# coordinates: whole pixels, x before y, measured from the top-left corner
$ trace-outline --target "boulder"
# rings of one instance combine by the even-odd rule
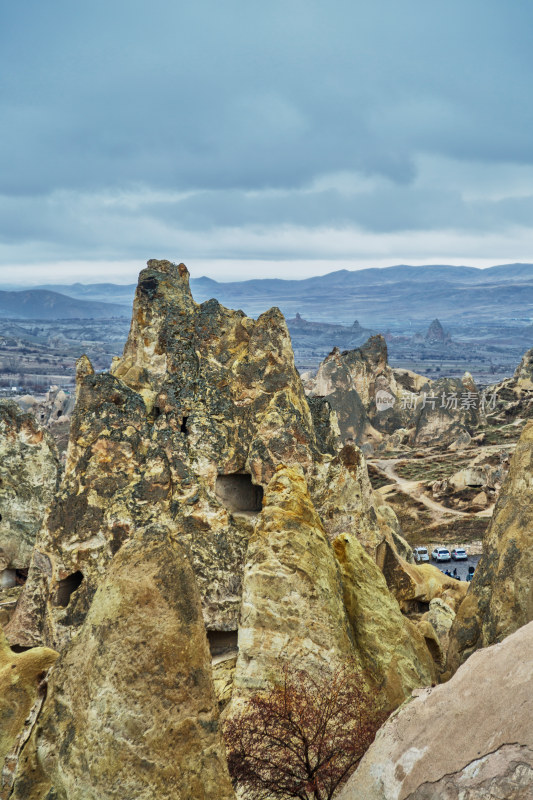
[[[533,676],[533,623],[529,623],[499,644],[476,653],[458,671],[449,682],[432,688],[418,690],[414,698],[395,713],[380,730],[356,771],[339,794],[339,800],[432,800],[439,797],[448,800],[485,800],[492,797],[510,800],[525,800],[533,795],[533,696],[530,689]]]

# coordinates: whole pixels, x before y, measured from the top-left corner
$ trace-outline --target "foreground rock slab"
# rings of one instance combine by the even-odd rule
[[[449,800],[487,800],[491,798],[522,800],[533,797],[533,696],[531,689],[533,678],[533,623],[530,623],[499,644],[475,653],[450,681],[433,689],[419,690],[415,699],[400,709],[381,729],[357,770],[339,796],[339,800],[431,800],[438,798]]]

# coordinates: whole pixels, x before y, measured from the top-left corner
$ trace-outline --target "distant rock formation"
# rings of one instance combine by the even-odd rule
[[[451,341],[451,336],[449,332],[445,332],[439,320],[435,318],[429,327],[425,336],[425,340],[430,343],[439,343],[444,344]]]
[[[471,435],[485,420],[480,394],[470,374],[466,372],[462,379],[443,378],[434,382],[405,369],[392,369],[388,363],[386,340],[381,336],[373,336],[360,348],[344,352],[334,349],[320,365],[315,375],[304,382],[309,397],[325,397],[337,413],[342,437],[359,443],[385,448],[388,440],[396,431],[406,429],[409,443],[414,445],[438,442],[444,445],[451,445],[463,434]]]
[[[31,395],[24,395],[16,398],[17,405],[23,410],[33,414],[39,424],[50,432],[55,441],[60,455],[66,451],[69,437],[70,421],[75,402],[75,397],[54,385],[47,392],[44,400],[40,401]]]
[[[448,661],[448,668],[451,673],[477,649],[499,642],[519,628],[533,619],[532,589],[533,561],[533,507],[531,501],[533,482],[533,421],[525,427],[510,464],[509,473],[496,504],[491,522],[484,540],[483,553],[467,595],[460,607],[451,631]]]
[[[533,696],[531,692],[533,677],[533,623],[529,623],[499,644],[476,653],[447,684],[418,691],[416,697],[385,723],[357,769],[339,795],[339,800],[429,800],[439,797],[448,800],[483,800],[487,798],[504,798],[508,800],[524,800],[531,797],[533,782]]]
[[[408,416],[402,414],[397,402],[400,392],[393,371],[388,364],[386,342],[383,336],[375,335],[359,348],[342,352],[335,348],[320,365],[315,376],[307,380],[305,384],[306,392],[311,396],[322,396],[327,398],[338,415],[341,432],[344,438],[350,438],[360,444],[366,441],[377,442],[381,441],[383,433],[389,433],[399,427],[403,427]]]
[[[482,396],[470,374],[466,373],[461,379],[443,378],[433,382],[430,391],[423,393],[421,401],[417,402],[413,411],[413,420],[414,430],[412,440],[418,444],[428,444],[432,443],[451,444],[466,432],[470,436],[481,426],[485,424],[485,415],[481,401]]]
[[[51,502],[57,489],[59,476],[59,465],[57,452],[51,436],[41,428],[32,415],[22,412],[13,401],[0,400],[0,589],[15,585],[17,581],[16,571],[25,570],[29,567],[35,540],[42,523],[46,508]]]
[[[494,397],[496,401],[494,410],[490,420],[496,423],[508,423],[514,420],[533,418],[533,348],[525,353],[515,371],[513,376],[489,387],[487,394]]]

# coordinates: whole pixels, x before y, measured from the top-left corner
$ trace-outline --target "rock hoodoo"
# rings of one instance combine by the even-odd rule
[[[50,789],[69,800],[89,797],[92,780],[101,798],[230,797],[217,731],[214,686],[220,706],[230,705],[271,681],[284,659],[297,658],[309,672],[340,659],[353,659],[374,675],[389,709],[402,700],[414,686],[427,684],[435,672],[426,637],[406,621],[380,570],[386,550],[407,564],[411,551],[400,535],[393,512],[373,495],[363,455],[352,441],[341,446],[336,418],[327,399],[307,398],[295,366],[288,330],[281,312],[274,308],[254,320],[213,300],[197,305],[191,296],[186,266],[152,260],[139,277],[130,332],[122,358],[116,359],[109,374],[96,374],[87,358],[78,361],[76,397],[63,479],[36,541],[27,583],[6,633],[18,647],[50,646],[60,651],[39,725],[22,759],[13,797],[42,800]],[[376,603],[386,603],[386,641],[379,650],[377,629],[369,624],[372,583],[357,584],[371,564]],[[363,370],[388,372],[380,341],[362,350]],[[351,539],[350,556],[340,560],[338,536]],[[359,608],[368,621],[354,636]],[[120,751],[111,755],[110,740],[116,734]],[[392,657],[393,641],[401,644],[401,656]],[[142,777],[140,763],[156,765]],[[119,795],[115,786],[126,786],[127,792]]]

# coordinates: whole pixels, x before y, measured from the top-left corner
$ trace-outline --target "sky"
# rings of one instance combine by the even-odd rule
[[[268,4],[241,0],[91,0],[90,4],[63,0],[0,2],[0,284],[115,280],[132,283],[147,258],[166,258],[187,263],[193,275],[231,281],[253,277],[304,277],[342,268],[352,269],[401,263],[486,265],[533,260],[533,48],[533,4],[523,0],[372,0],[269,0]]]

